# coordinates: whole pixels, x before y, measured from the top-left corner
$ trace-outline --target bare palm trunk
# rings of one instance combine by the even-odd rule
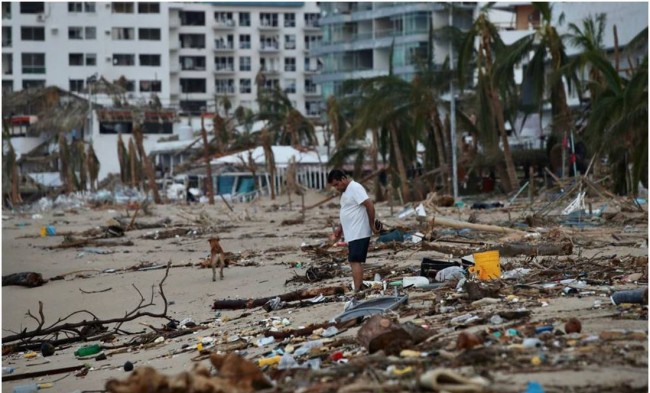
[[[61,179],[63,183],[65,193],[67,194],[73,191],[71,174],[68,150],[64,135],[60,133],[59,138],[59,151],[60,169],[60,173]]]
[[[504,187],[506,192],[514,191],[518,186],[518,181],[512,156],[509,146],[508,137],[505,128],[502,108],[501,107],[501,103],[494,90],[491,90],[490,93],[498,127],[503,146],[503,152],[507,177],[504,182]]]
[[[144,149],[143,142],[143,137],[140,128],[140,124],[137,122],[133,128],[133,133],[135,140],[136,145],[143,165],[144,171],[148,179],[149,184],[149,188],[151,189],[155,204],[163,204],[157,188],[155,176],[155,171],[153,165],[151,161],[147,155]]]
[[[96,191],[100,165],[94,150],[92,143],[90,143],[86,159],[87,161],[87,166],[89,174],[89,179],[91,191]],[[121,148],[124,148],[123,143]]]
[[[377,128],[372,128],[372,143],[370,152],[373,172],[377,173],[374,186],[375,202],[383,201],[383,196],[381,191],[380,176],[381,175],[378,171],[378,149],[379,137]]]
[[[137,188],[140,180],[139,177],[138,162],[136,149],[134,140],[132,137],[129,141],[128,155],[129,157],[128,161],[130,172],[130,184],[132,188]]]
[[[390,125],[390,130],[393,147],[395,153],[395,157],[400,177],[400,184],[402,192],[402,196],[405,202],[410,200],[410,189],[408,184],[408,180],[407,173],[404,163],[403,156],[399,144],[397,134],[397,127],[393,124]]]
[[[276,170],[273,151],[271,145],[270,137],[266,128],[264,128],[261,135],[262,139],[262,143],[265,155],[267,166],[267,170],[270,176],[270,187],[271,199],[275,201],[275,174]]]
[[[203,114],[201,114],[201,132],[204,148],[204,157],[206,168],[206,187],[210,205],[214,205],[214,193],[212,173],[210,162],[209,145],[208,143],[207,132],[204,126],[204,121]],[[216,127],[215,130],[216,133]]]
[[[444,192],[448,194],[450,189],[447,179],[449,178],[448,173],[446,161],[445,156],[445,149],[446,147],[443,142],[441,134],[442,134],[442,124],[437,109],[432,111],[431,124],[433,131],[433,135],[437,153],[439,166],[443,177],[445,179],[444,184]]]

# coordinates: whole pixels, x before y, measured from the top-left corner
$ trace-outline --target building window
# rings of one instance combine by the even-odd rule
[[[317,85],[310,79],[306,79],[305,82],[305,92],[308,93],[313,94],[317,93]]]
[[[319,26],[319,22],[320,14],[318,13],[307,13],[304,15],[305,25],[307,27],[318,28]]]
[[[173,123],[166,121],[161,122],[159,121],[148,122],[146,121],[142,123],[142,132],[145,134],[173,134]]]
[[[134,40],[135,38],[135,32],[134,28],[119,27],[115,27],[113,28],[112,29],[112,39],[115,40]]]
[[[205,26],[205,13],[202,11],[181,11],[180,16],[182,26]]]
[[[25,26],[27,27],[21,27],[21,39],[25,41],[45,41],[45,31],[44,27]]]
[[[92,40],[96,39],[96,28],[94,27],[85,27],[85,39],[88,40]]]
[[[286,59],[285,57],[284,67],[284,71],[286,71],[291,72],[296,71],[296,59],[292,57],[287,57]]]
[[[21,57],[22,63],[22,74],[45,74],[45,53],[22,53]]]
[[[296,25],[295,13],[285,13],[284,16],[284,27],[286,28],[291,27],[295,27]]]
[[[251,71],[251,57],[247,56],[243,56],[239,58],[240,67],[239,68],[240,71]]]
[[[248,94],[252,92],[252,86],[251,79],[240,79],[240,84],[239,82],[240,87],[239,92],[243,94]]]
[[[134,3],[132,2],[113,2],[112,5],[112,13],[134,13]]]
[[[160,66],[161,64],[161,56],[158,54],[140,54],[139,56],[140,66]]]
[[[322,38],[321,36],[313,35],[308,35],[304,37],[305,47],[306,50],[310,50],[315,48],[319,46]]]
[[[8,19],[6,20],[11,20],[12,15],[11,14],[11,2],[2,2],[2,18],[3,20]]]
[[[101,121],[99,126],[100,134],[120,134],[118,133],[127,134],[132,134],[132,127],[133,123],[131,121],[119,122],[113,122]]]
[[[266,50],[278,50],[279,48],[279,41],[278,43],[279,37],[277,36],[269,36],[264,35],[260,36],[260,45],[261,49]]]
[[[72,27],[68,27],[68,38],[72,40],[79,40],[83,39],[83,27],[76,27],[70,26]]]
[[[250,35],[246,34],[243,34],[239,36],[239,48],[242,49],[250,49],[251,47],[251,40]]]
[[[205,34],[180,34],[181,48],[188,48],[205,49]]]
[[[285,38],[284,49],[289,50],[297,49],[296,48],[296,36],[294,35],[285,35],[284,38]]]
[[[83,66],[84,64],[84,55],[81,53],[70,53],[69,56],[69,65],[72,66]]]
[[[186,112],[197,115],[201,113],[206,107],[206,100],[181,100],[180,103],[181,111]]]
[[[96,6],[94,2],[84,2],[84,8],[86,13],[95,13],[96,11]]]
[[[78,13],[83,12],[83,2],[69,2],[68,5],[68,12],[73,13]]]
[[[69,79],[69,90],[73,92],[83,92],[84,86],[84,80],[82,79],[74,79],[76,80],[71,79],[70,81]]]
[[[261,26],[266,27],[278,27],[278,14],[276,13],[260,13],[260,22]]]
[[[180,78],[181,88],[181,93],[206,93],[206,79],[196,78]]]
[[[3,26],[2,29],[2,46],[3,48],[7,48],[12,47],[12,30],[10,26]]]
[[[307,116],[316,117],[316,116],[320,116],[321,110],[321,102],[319,101],[308,101],[305,103]]]
[[[41,14],[45,12],[45,9],[44,2],[20,2],[20,13],[23,14]]]
[[[115,80],[114,79],[113,84],[122,87],[125,91],[130,92],[134,92],[135,90],[135,81],[133,80],[128,80],[123,77],[119,78],[121,79]]]
[[[139,40],[149,40],[160,41],[161,39],[161,29],[157,28],[139,28],[138,31]]]
[[[45,86],[45,80],[23,80],[22,84],[22,88],[24,89],[37,88],[44,88]]]
[[[161,86],[162,85],[161,81],[155,80],[141,80],[139,83],[139,88],[140,92],[161,92],[162,89]]]
[[[85,56],[85,57],[86,66],[95,66],[97,65],[96,54],[94,53],[87,53]]]
[[[215,57],[215,69],[218,71],[234,71],[234,58],[232,57]]]
[[[142,14],[151,13],[156,13],[154,14],[160,13],[160,4],[157,2],[139,2],[138,5],[138,13]]]
[[[296,80],[294,79],[286,79],[284,82],[285,89],[285,93],[289,94],[293,94],[296,93]]]
[[[3,53],[2,56],[2,74],[5,75],[12,75],[13,73],[13,54],[9,54]]]
[[[118,66],[131,66],[135,65],[135,55],[131,54],[113,54],[113,65]]]
[[[3,80],[2,83],[2,93],[9,93],[13,92],[13,81],[7,81]]]
[[[270,90],[274,90],[278,88],[279,88],[279,80],[277,79],[266,79],[264,83],[264,89]]]
[[[222,26],[234,26],[233,12],[215,12],[214,15],[216,24]]]
[[[246,12],[240,12],[239,15],[239,26],[244,27],[250,27],[251,23],[250,17],[250,13]]]
[[[234,94],[235,92],[234,80],[232,79],[216,79],[215,82],[215,92],[218,94]]]
[[[180,59],[181,69],[183,70],[206,71],[206,58],[203,56],[181,56]]]

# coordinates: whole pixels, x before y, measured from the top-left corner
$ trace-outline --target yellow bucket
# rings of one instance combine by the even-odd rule
[[[495,250],[493,251],[489,251],[473,254],[475,266],[468,268],[469,272],[476,275],[479,280],[488,280],[501,277],[499,250]]]
[[[47,230],[46,226],[42,226],[40,229],[40,236],[42,237],[46,237],[47,235]]]

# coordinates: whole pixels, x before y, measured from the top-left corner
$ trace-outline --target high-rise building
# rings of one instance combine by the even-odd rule
[[[134,103],[147,103],[156,94],[163,106],[177,107],[187,112],[215,111],[215,102],[227,96],[233,108],[240,106],[256,109],[257,79],[266,87],[279,87],[285,91],[296,108],[309,117],[318,118],[320,114],[320,90],[313,79],[318,69],[317,60],[309,51],[320,43],[321,35],[319,25],[320,11],[316,2],[2,2],[2,37],[3,91],[14,91],[30,87],[55,85],[74,92],[85,93],[88,77],[102,77],[111,82],[118,81],[125,87],[127,101]],[[110,97],[94,97],[95,102],[109,101]]]
[[[391,47],[393,52],[393,73],[409,80],[416,70],[416,57],[425,58],[429,48],[430,29],[437,33],[451,24],[461,30],[465,30],[471,26],[473,13],[476,3],[465,2],[321,2],[321,17],[320,21],[323,37],[321,45],[311,52],[324,62],[323,71],[315,79],[322,87],[324,96],[337,95],[343,82],[348,79],[373,77],[388,74]],[[436,34],[432,42],[434,63],[441,65],[449,55],[449,37]],[[450,19],[450,4],[452,4],[453,15]]]

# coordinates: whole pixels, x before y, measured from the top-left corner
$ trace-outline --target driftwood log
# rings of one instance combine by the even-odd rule
[[[521,234],[525,236],[526,232],[519,230],[511,228],[493,225],[472,223],[461,221],[440,217],[433,217],[429,222],[429,228],[432,228],[437,225],[440,226],[444,226],[459,229],[472,229],[480,231],[500,233],[515,234]]]
[[[262,306],[274,298],[279,297],[281,301],[288,302],[308,299],[320,295],[326,296],[341,295],[345,294],[345,287],[341,286],[332,286],[334,287],[314,288],[310,288],[291,292],[279,295],[262,298],[252,299],[229,299],[215,300],[215,301],[212,307],[213,310],[229,310],[253,308]]]
[[[42,285],[48,282],[48,280],[44,279],[40,273],[32,272],[20,272],[22,273],[17,273],[6,275],[2,277],[2,286],[9,286],[13,285],[29,287],[37,287]]]
[[[514,243],[510,243],[499,245],[497,248],[501,257],[512,257],[520,255],[531,256],[556,255],[571,255],[573,250],[573,246],[571,242],[555,243],[543,243],[535,244],[519,242]]]
[[[528,256],[565,255],[572,255],[573,247],[571,242],[554,243],[546,242],[536,244],[519,242],[507,243],[496,245],[486,245],[479,247],[462,247],[423,241],[420,245],[421,250],[430,251],[435,251],[456,257],[462,257],[474,253],[492,250],[498,250],[501,257],[513,257],[521,255]]]

